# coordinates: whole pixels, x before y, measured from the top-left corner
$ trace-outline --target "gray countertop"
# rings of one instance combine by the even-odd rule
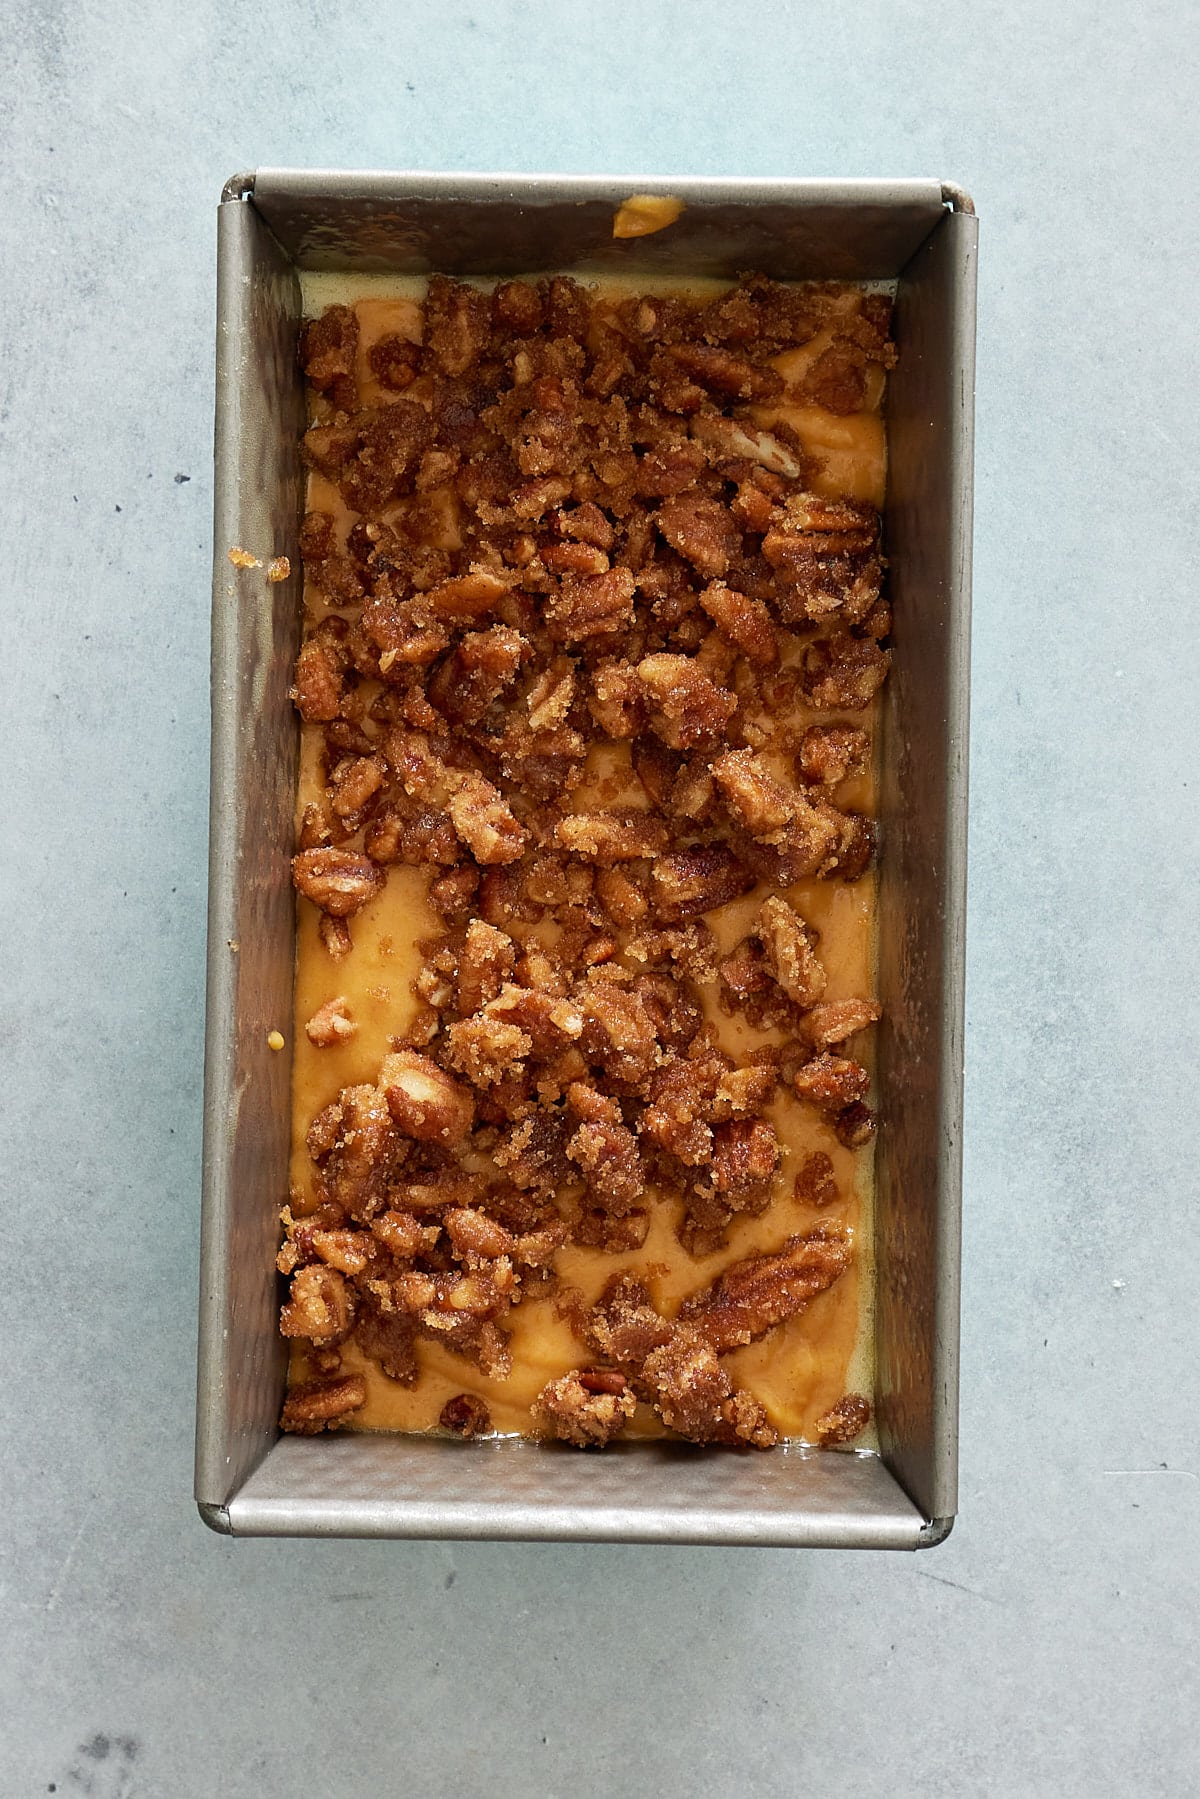
[[[1183,1148],[1197,1064],[1197,363],[1195,326],[1198,14],[1186,4],[827,5],[479,0],[377,10],[264,0],[257,7],[9,0],[6,25],[0,466],[5,494],[3,972],[5,1259],[0,1395],[5,1465],[0,1606],[0,1799],[53,1792],[102,1799],[268,1799],[401,1791],[642,1799],[641,1795],[1188,1795],[1200,1788],[1196,1740],[1198,1519],[1195,1179]],[[967,1104],[961,1520],[944,1548],[918,1556],[621,1548],[228,1541],[203,1530],[190,1501],[203,1005],[214,210],[223,178],[259,163],[717,173],[944,176],[969,188],[982,215]]]

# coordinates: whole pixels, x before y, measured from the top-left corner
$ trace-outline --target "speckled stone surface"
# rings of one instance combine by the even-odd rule
[[[1186,4],[743,4],[486,0],[376,9],[271,0],[248,6],[6,0],[4,50],[0,471],[3,507],[4,1251],[0,1794],[135,1799],[278,1799],[391,1792],[641,1799],[643,1795],[1155,1796],[1196,1792],[1198,1423],[1195,1178],[1187,1148],[1197,1062],[1197,364],[1195,319],[1197,12]],[[982,218],[961,1520],[945,1547],[917,1557],[681,1549],[224,1541],[203,1530],[190,1501],[203,996],[214,209],[222,180],[237,169],[284,164],[950,177],[973,191]]]

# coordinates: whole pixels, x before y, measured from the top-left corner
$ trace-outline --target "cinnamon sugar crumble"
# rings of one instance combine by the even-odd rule
[[[788,404],[852,415],[894,360],[888,301],[841,287],[785,287],[752,275],[712,299],[594,292],[563,276],[481,288],[433,276],[413,330],[362,343],[355,308],[332,305],[304,328],[300,350],[313,401],[302,454],[339,508],[310,510],[301,534],[308,608],[292,693],[320,781],[299,822],[292,880],[318,916],[328,995],[303,1023],[308,1042],[335,1063],[361,1027],[346,994],[358,922],[398,868],[422,871],[434,933],[423,938],[413,1008],[370,1078],[342,1087],[307,1126],[313,1197],[292,1194],[278,1266],[290,1281],[280,1329],[301,1348],[281,1424],[305,1434],[352,1424],[368,1402],[367,1364],[401,1387],[419,1385],[429,1345],[453,1356],[462,1386],[439,1410],[440,1428],[469,1439],[492,1429],[492,1411],[470,1384],[512,1378],[514,1308],[548,1300],[577,1341],[577,1365],[545,1383],[528,1409],[531,1432],[597,1448],[641,1420],[700,1443],[769,1448],[785,1434],[724,1358],[770,1338],[841,1281],[855,1263],[854,1231],[835,1214],[848,1192],[824,1147],[792,1159],[782,1121],[803,1107],[834,1157],[869,1144],[875,1125],[860,1037],[880,1016],[872,996],[838,994],[797,885],[862,881],[876,854],[872,819],[844,796],[871,768],[871,706],[891,662],[879,514],[868,502],[818,493],[822,463],[784,416]],[[673,1222],[676,1264],[725,1253],[721,1273],[696,1267],[683,1302],[654,1302],[654,1269],[636,1262],[663,1211]],[[870,1421],[866,1398],[844,1396],[816,1422],[820,1443],[850,1442]],[[613,1258],[613,1274],[592,1304],[572,1288],[559,1263],[582,1250]],[[727,1260],[741,1221],[779,1215],[775,1249]],[[793,375],[787,355],[815,341],[823,346]],[[797,1232],[796,1206],[821,1208],[821,1220]]]

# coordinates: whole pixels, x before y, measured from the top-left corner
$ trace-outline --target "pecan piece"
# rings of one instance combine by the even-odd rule
[[[367,1397],[365,1381],[361,1375],[345,1375],[332,1378],[316,1379],[296,1384],[287,1393],[280,1421],[281,1427],[287,1433],[310,1435],[317,1434],[323,1430],[339,1428],[349,1415],[363,1407]]]
[[[699,596],[700,605],[716,625],[721,635],[757,666],[771,668],[779,662],[779,643],[778,634],[768,609],[763,602],[731,589],[722,583],[715,582],[708,585]]]
[[[822,1207],[835,1202],[838,1198],[838,1191],[834,1177],[832,1161],[826,1153],[818,1151],[806,1155],[794,1178],[793,1192],[796,1200],[816,1207]]]
[[[724,846],[712,845],[657,858],[651,869],[652,896],[656,915],[665,924],[681,923],[729,902],[755,885],[755,875]]]
[[[331,644],[313,636],[304,643],[297,657],[294,682],[290,696],[305,722],[328,722],[337,718],[342,704],[345,660]]]
[[[349,1040],[356,1032],[358,1027],[347,1011],[347,1001],[345,996],[338,996],[325,1002],[306,1022],[305,1031],[309,1040],[315,1047],[324,1048],[336,1047]]]
[[[793,1078],[793,1086],[798,1094],[826,1112],[838,1112],[862,1100],[869,1088],[870,1080],[867,1070],[854,1060],[823,1052],[802,1066]]]
[[[774,778],[760,757],[747,749],[726,752],[711,765],[713,778],[733,816],[751,836],[767,838],[780,831],[789,823],[795,812],[795,795]]]
[[[863,1000],[851,999],[814,1006],[804,1020],[804,1031],[814,1047],[823,1048],[840,1043],[880,1019],[881,1009],[877,1003]]]
[[[637,1404],[631,1392],[594,1392],[584,1385],[578,1374],[572,1373],[546,1383],[531,1407],[534,1423],[546,1434],[579,1447],[601,1447],[607,1444],[633,1415]]]
[[[794,1003],[803,1007],[814,1005],[824,992],[826,981],[825,971],[812,946],[808,927],[789,904],[774,895],[763,904],[754,928],[763,946],[768,965],[777,983]]]
[[[460,777],[458,787],[447,802],[447,809],[456,832],[478,862],[487,866],[510,863],[520,857],[530,835],[520,824],[499,791],[481,775],[465,774]]]
[[[293,883],[302,895],[330,917],[345,918],[359,911],[382,891],[385,881],[384,873],[365,855],[334,847],[321,847],[300,852],[292,860]]]
[[[357,392],[354,376],[359,333],[357,316],[350,306],[333,305],[326,308],[319,318],[307,321],[302,330],[300,341],[300,360],[308,379],[319,392],[330,393],[336,405],[348,410],[356,404]]]
[[[469,1092],[429,1058],[415,1051],[402,1050],[385,1057],[380,1071],[379,1084],[393,1119],[400,1130],[419,1141],[452,1144],[460,1141],[469,1131],[474,1120],[474,1102]]]
[[[619,813],[600,812],[570,814],[559,821],[555,829],[555,839],[560,846],[583,858],[606,866],[612,863],[635,860],[662,853],[668,846],[669,834],[664,822],[644,812]]]
[[[797,756],[797,769],[802,780],[811,785],[831,787],[864,771],[870,760],[870,738],[865,731],[852,726],[833,725],[829,726],[810,726],[804,733]]]
[[[863,1395],[851,1393],[845,1395],[818,1419],[816,1425],[817,1440],[825,1448],[851,1441],[861,1433],[870,1421],[872,1409],[870,1403]]]
[[[304,1338],[318,1344],[330,1344],[341,1341],[349,1331],[354,1317],[355,1295],[340,1272],[321,1263],[312,1263],[298,1270],[292,1278],[289,1299],[281,1309],[280,1330],[285,1337]]]
[[[474,1394],[462,1393],[447,1400],[439,1416],[439,1424],[442,1429],[466,1440],[470,1440],[489,1434],[492,1428],[490,1414],[484,1401]]]
[[[777,1253],[751,1257],[730,1266],[712,1286],[702,1290],[683,1303],[677,1318],[688,1325],[718,1354],[754,1341],[781,1322],[798,1314],[820,1293],[828,1289],[849,1267],[852,1255],[849,1235],[838,1225],[824,1225],[809,1234],[791,1236]]]
[[[685,750],[719,737],[737,708],[736,696],[712,680],[695,658],[671,653],[657,653],[643,659],[636,667],[648,703],[651,729],[672,749]]]
[[[779,1440],[761,1405],[743,1390],[737,1390],[711,1347],[693,1332],[676,1329],[666,1344],[650,1353],[644,1364],[643,1377],[653,1393],[654,1405],[666,1426],[691,1441],[770,1448]]]

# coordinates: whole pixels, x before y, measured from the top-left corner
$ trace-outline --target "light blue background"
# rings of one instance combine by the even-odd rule
[[[639,1799],[644,1795],[1066,1796],[1191,1794],[1197,1790],[1197,1459],[1195,1106],[1197,867],[1197,10],[1188,4],[685,3],[537,0],[383,6],[4,0],[0,233],[3,799],[3,1536],[0,1659],[0,1794],[156,1799],[336,1799],[357,1793]],[[917,1558],[687,1549],[224,1542],[204,1531],[189,1502],[203,1009],[214,206],[224,177],[257,163],[622,172],[951,177],[973,192],[982,220],[967,1117],[961,1523],[944,1549]]]

